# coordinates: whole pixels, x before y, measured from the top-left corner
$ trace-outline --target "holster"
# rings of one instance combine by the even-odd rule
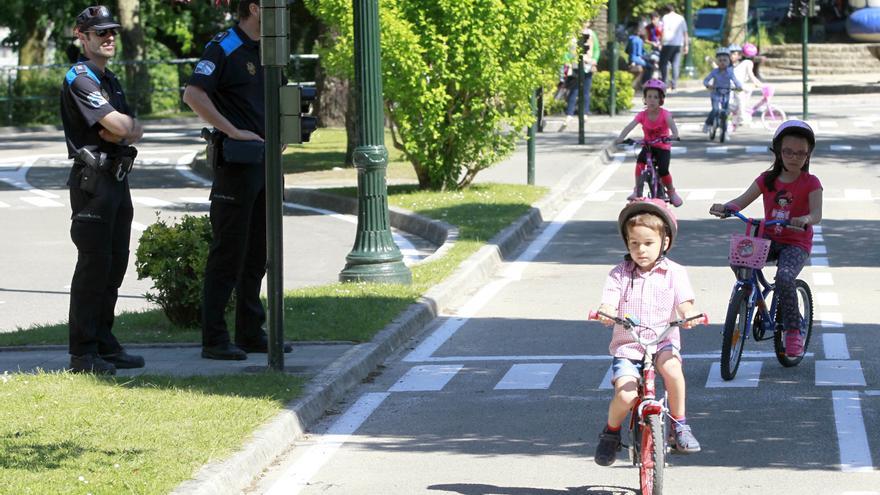
[[[81,174],[80,188],[88,192],[93,193],[96,186],[95,175],[93,172],[106,172],[118,181],[122,182],[132,170],[135,159],[138,153],[136,148],[129,146],[120,148],[113,157],[103,152],[92,151],[86,148],[79,149],[75,160],[85,165]],[[88,181],[88,187],[84,186]]]
[[[223,141],[222,150],[223,156],[223,160],[228,163],[232,163],[252,165],[261,165],[264,159],[265,147],[264,142],[258,141],[243,141],[231,139],[227,137]]]

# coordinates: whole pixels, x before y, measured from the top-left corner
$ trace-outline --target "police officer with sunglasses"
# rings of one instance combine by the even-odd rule
[[[69,326],[70,371],[114,375],[117,369],[144,367],[144,358],[126,352],[112,333],[118,291],[128,266],[130,237],[133,209],[127,177],[132,168],[137,152],[131,145],[141,139],[143,132],[141,124],[133,117],[118,79],[107,67],[108,60],[115,55],[118,24],[106,6],[91,6],[78,15],[74,32],[82,45],[83,54],[66,74],[61,91],[61,114],[69,156],[74,159],[68,180],[72,213],[71,237],[79,253],[70,291]]]

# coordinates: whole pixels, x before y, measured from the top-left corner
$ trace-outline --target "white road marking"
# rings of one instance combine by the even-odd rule
[[[21,197],[20,199],[23,201],[38,207],[44,208],[57,207],[62,207],[66,205],[48,198],[42,197],[36,196],[38,197]]]
[[[871,189],[844,189],[844,197],[846,200],[859,201],[871,201],[872,199]]]
[[[138,204],[149,207],[165,207],[172,206],[174,203],[162,199],[150,197],[133,196],[132,201]]]
[[[424,365],[413,367],[388,390],[390,392],[439,391],[462,369],[463,365]]]
[[[874,470],[871,454],[864,423],[861,406],[861,399],[856,391],[836,390],[832,392],[833,407],[840,454],[840,464],[843,472],[869,472]]]
[[[614,191],[598,191],[587,196],[586,200],[593,202],[604,202],[610,199],[615,193]]]
[[[810,261],[811,266],[816,266],[827,267],[829,266],[828,259],[827,257],[812,257],[811,256]]]
[[[812,249],[812,253],[815,254],[827,254],[827,250],[826,246],[822,245],[813,245]]]
[[[850,360],[850,355],[847,346],[846,335],[842,333],[822,333],[823,346],[826,360]]]
[[[736,375],[733,380],[727,381],[723,380],[720,373],[720,363],[712,363],[711,368],[705,386],[707,388],[753,388],[759,385],[762,366],[762,361],[741,361]]]
[[[205,204],[210,204],[210,199],[207,197],[198,196],[200,197],[195,197],[185,196],[187,197],[182,197],[178,198],[184,203]]]
[[[855,127],[864,128],[872,127],[873,123],[869,121],[859,120],[855,120],[854,119],[853,124]]]
[[[869,396],[880,396],[880,390],[865,390],[864,393]]]
[[[832,274],[828,272],[816,272],[812,274],[813,285],[820,286],[833,286],[834,284]]]
[[[602,381],[599,386],[599,390],[608,390],[613,389],[613,385],[611,381],[613,374],[613,366],[609,366],[604,376]]]
[[[828,127],[836,128],[839,127],[839,123],[837,121],[831,120],[821,120],[822,124],[821,125],[823,128]]]
[[[0,208],[9,208],[10,206],[10,205],[1,201],[0,202]]]
[[[584,204],[589,195],[599,191],[613,174],[618,170],[627,156],[623,153],[617,153],[610,164],[605,167],[583,192],[580,199],[570,202],[541,232],[528,246],[513,263],[509,263],[500,273],[501,278],[495,280],[484,286],[458,311],[458,317],[448,319],[434,331],[411,352],[403,358],[403,362],[419,362],[428,361],[434,352],[438,349],[506,285],[515,280],[519,279],[528,262],[532,261],[558,232]]]
[[[562,363],[532,363],[530,364],[514,364],[499,382],[494,387],[495,390],[517,390],[521,389],[538,390],[548,389],[562,366]]]
[[[833,151],[851,151],[853,146],[849,145],[845,145],[833,144],[831,145],[830,146],[830,150]]]
[[[880,145],[870,145],[870,149],[873,151],[880,151]]]
[[[141,232],[145,231],[148,226],[139,222],[135,222],[133,221],[130,227],[134,230]]]
[[[746,150],[747,153],[769,153],[768,147],[764,146],[747,146],[745,150]]]
[[[728,147],[726,146],[718,146],[714,147],[710,147],[705,150],[709,154],[727,154],[728,152]]]
[[[866,384],[860,361],[856,360],[816,360],[815,381],[816,386],[865,386]]]
[[[309,447],[300,459],[288,468],[276,482],[267,490],[266,495],[295,495],[308,486],[308,482],[366,420],[390,394],[386,393],[367,393],[360,397],[357,402],[340,417],[319,440],[316,444]]]
[[[690,192],[687,196],[687,201],[702,200],[711,200],[715,197],[716,191],[711,189],[698,189]]]
[[[687,147],[683,146],[675,146],[671,148],[671,155],[683,155],[687,153],[688,149]]]
[[[818,318],[822,327],[827,328],[839,328],[843,327],[843,319],[841,313],[833,312],[823,312],[818,314]]]
[[[29,192],[35,195],[50,199],[56,199],[60,197],[60,196],[54,193],[47,191],[39,189],[30,189]]]
[[[595,355],[500,355],[478,356],[427,356],[420,360],[410,359],[410,361],[425,362],[477,362],[518,361],[600,361],[607,360],[611,357],[607,354]],[[775,358],[777,354],[770,352],[744,351],[742,357],[745,360],[749,359],[754,360]],[[688,354],[681,355],[683,359],[719,360],[720,352]],[[812,357],[814,353],[808,352],[804,357]]]
[[[175,169],[183,176],[189,180],[207,187],[212,185],[212,181],[208,180],[193,172],[190,166],[197,154],[197,152],[193,152],[182,156],[178,160]]]
[[[813,238],[812,238],[814,243],[819,243],[824,242],[824,237],[820,234],[818,234],[814,232]]]
[[[821,225],[814,225],[813,228],[814,233],[822,233],[823,229]]]
[[[839,306],[839,299],[837,293],[831,292],[815,292],[814,295],[814,299],[818,305],[823,306]]]

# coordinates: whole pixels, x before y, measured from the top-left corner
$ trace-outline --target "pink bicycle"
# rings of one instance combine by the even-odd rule
[[[761,121],[764,128],[768,130],[773,130],[786,120],[786,113],[780,108],[773,105],[771,101],[775,91],[774,87],[766,83],[761,89],[762,97],[749,111],[749,115],[752,116],[760,109],[761,113]],[[739,116],[731,121],[734,132],[738,126],[742,124],[742,120]]]

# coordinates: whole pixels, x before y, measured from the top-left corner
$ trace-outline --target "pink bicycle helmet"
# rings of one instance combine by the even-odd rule
[[[652,89],[658,90],[660,94],[660,104],[662,105],[665,99],[666,91],[666,86],[664,82],[658,79],[649,79],[643,86],[643,96],[647,94],[647,90]]]
[[[743,56],[748,57],[752,57],[756,56],[758,52],[757,48],[754,44],[750,43],[744,43],[742,46],[742,50]]]
[[[619,230],[626,246],[628,241],[627,237],[626,224],[630,218],[640,213],[650,213],[655,214],[662,218],[667,228],[667,234],[670,240],[669,244],[664,254],[671,249],[677,234],[677,220],[675,216],[663,200],[654,198],[636,200],[629,203],[621,210],[618,219]]]

